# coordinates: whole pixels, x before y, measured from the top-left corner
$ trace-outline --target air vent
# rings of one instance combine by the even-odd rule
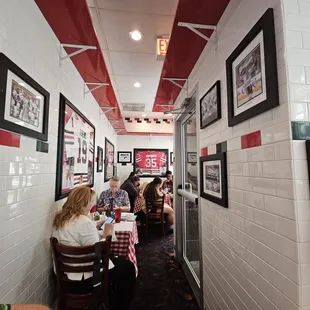
[[[123,103],[123,111],[129,111],[140,112],[144,112],[145,110],[145,104],[126,103]]]

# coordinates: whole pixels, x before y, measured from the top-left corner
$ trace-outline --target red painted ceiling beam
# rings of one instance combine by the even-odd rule
[[[227,6],[230,0],[179,0],[179,4],[177,9],[166,57],[164,63],[158,88],[153,108],[153,112],[162,112],[166,110],[166,107],[160,107],[160,105],[173,104],[177,98],[181,89],[170,82],[163,80],[164,77],[177,78],[188,78],[200,55],[208,42],[188,29],[178,26],[178,22],[184,22],[200,24],[212,25],[216,26]],[[202,32],[209,36],[213,33],[210,31]]]

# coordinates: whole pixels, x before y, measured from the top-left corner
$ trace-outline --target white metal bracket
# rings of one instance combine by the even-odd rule
[[[100,115],[105,114],[115,109],[117,109],[117,107],[108,107],[100,106],[101,109],[107,109],[104,111],[101,112],[103,113],[100,113]]]
[[[186,91],[188,91],[188,85],[185,86],[187,87],[182,86],[181,84],[177,83],[177,81],[181,81],[186,82],[188,81],[188,79],[180,78],[164,78],[162,79],[170,82],[180,88]]]
[[[84,85],[84,96],[88,93],[92,92],[100,88],[100,87],[107,86],[110,84],[108,83],[99,83],[85,82]],[[94,87],[90,89],[88,86],[94,86]]]
[[[60,68],[62,64],[62,63],[65,59],[70,58],[87,50],[94,50],[98,48],[95,46],[82,45],[70,44],[60,44],[59,64]],[[65,49],[63,48],[70,48],[77,49],[76,51],[69,54],[64,54],[63,50]]]
[[[217,37],[215,32],[215,40],[213,40],[209,37],[205,35],[200,31],[197,29],[213,30],[216,32],[217,27],[212,25],[197,24],[184,22],[180,22],[179,21],[178,26],[183,27],[185,27],[197,34],[199,36],[206,40],[211,42],[217,46]]]

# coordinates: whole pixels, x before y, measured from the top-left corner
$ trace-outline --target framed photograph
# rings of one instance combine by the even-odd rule
[[[118,166],[114,165],[113,170],[113,175],[116,176],[117,176],[117,167]]]
[[[172,152],[170,152],[170,164],[173,164],[174,162],[174,153]]]
[[[49,96],[49,93],[26,73],[2,53],[0,53],[0,128],[43,141],[47,141],[48,139]]]
[[[106,137],[105,140],[105,156],[104,165],[105,169],[104,174],[104,181],[106,182],[110,180],[114,173],[114,146]]]
[[[278,83],[277,76],[277,66],[274,21],[273,9],[269,8],[264,14],[229,57],[226,61],[227,85],[228,113],[228,125],[231,127],[253,117],[269,110],[279,105]]]
[[[138,177],[146,177],[165,176],[166,172],[168,169],[168,163],[169,149],[134,149],[134,166],[133,171],[139,169],[141,173]]]
[[[117,163],[132,163],[132,152],[123,151],[119,151],[117,154]]]
[[[208,91],[201,99],[200,102],[200,129],[202,129],[210,125],[220,119],[221,119],[221,92],[220,81],[218,80]]]
[[[228,208],[228,199],[227,176],[227,169],[226,152],[202,157],[200,157],[200,171],[201,175],[200,188],[200,196],[217,204],[223,207]]]
[[[98,146],[97,147],[97,172],[103,172],[103,148],[102,148]]]
[[[188,152],[187,155],[187,162],[189,163],[193,163],[191,164],[196,163],[197,163],[197,153],[195,152]]]
[[[56,201],[63,198],[67,197],[71,190],[76,187],[83,185],[93,187],[94,183],[94,166],[95,156],[94,152],[95,142],[95,127],[67,98],[60,94],[59,120],[58,139],[57,162],[56,189],[56,193],[55,197]]]

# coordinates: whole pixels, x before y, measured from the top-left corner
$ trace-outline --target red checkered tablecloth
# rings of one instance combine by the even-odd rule
[[[136,221],[132,222],[122,222],[118,224],[114,224],[115,234],[118,240],[111,243],[111,253],[119,256],[123,256],[129,260],[134,264],[136,271],[136,276],[138,276],[138,270],[135,246],[138,242],[138,235]]]

